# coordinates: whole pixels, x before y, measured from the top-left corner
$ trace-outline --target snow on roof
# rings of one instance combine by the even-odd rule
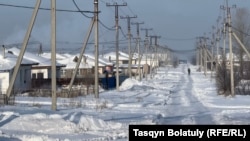
[[[17,60],[17,56],[14,55],[7,52],[7,54],[6,52],[4,57],[3,54],[0,54],[0,70],[9,70],[13,69],[16,64]],[[26,59],[22,59],[21,65],[33,65],[37,64],[37,62],[31,61]]]
[[[57,61],[60,63],[66,65],[65,69],[74,69],[76,66],[76,61],[75,63],[74,59],[79,56],[76,55],[73,55],[65,59],[59,60]],[[93,66],[93,65],[86,62],[85,64],[82,60],[82,64],[81,62],[79,68],[92,68]]]
[[[116,58],[116,52],[111,52],[109,53],[103,54],[103,57],[107,59],[109,59],[110,56],[111,58],[111,60],[115,60]],[[119,60],[129,60],[129,55],[123,52],[119,51]],[[133,59],[135,59],[134,56]]]
[[[99,59],[99,66],[104,66],[111,65],[115,65],[111,62],[109,62],[109,60],[101,56],[100,55],[98,61]],[[94,66],[95,60],[95,56],[92,54],[85,54],[83,55],[87,57],[87,61],[90,62],[92,62]]]
[[[138,68],[139,65],[142,69],[143,65],[144,64],[138,65],[140,64],[131,64],[131,68]],[[128,64],[119,64],[119,68],[128,68],[129,67]],[[116,65],[114,65],[114,68],[116,68]]]
[[[81,62],[79,68],[91,68],[95,66],[95,56],[92,54],[84,54],[84,55],[82,59],[82,64]],[[76,64],[77,63],[73,61],[75,57],[79,57],[79,54],[71,55],[67,54],[68,56],[67,58],[60,60],[57,61],[60,62],[62,64],[66,65],[66,68],[75,68]],[[99,57],[99,66],[104,66],[113,65],[111,66],[115,65],[113,63],[108,61],[107,59],[100,56]],[[86,57],[86,62],[84,61],[85,59],[84,57]]]
[[[35,54],[25,51],[23,58],[31,61],[39,63],[38,66],[51,66],[51,60],[47,58],[45,58],[41,56],[39,56]],[[8,49],[8,51],[14,53],[12,54],[18,56],[20,52],[20,49],[19,49],[15,47]],[[57,63],[57,66],[62,66],[62,65]]]
[[[71,56],[70,54],[62,54],[56,53],[56,59],[58,60],[62,60],[67,58]],[[51,52],[44,52],[46,53],[42,53],[41,56],[45,58],[50,59],[51,57]]]

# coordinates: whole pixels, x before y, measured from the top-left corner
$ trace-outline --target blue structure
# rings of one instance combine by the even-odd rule
[[[108,90],[117,88],[116,87],[116,77],[114,76],[110,76],[112,77],[108,77],[100,78],[100,85],[101,85],[103,89]],[[128,76],[124,75],[120,76],[119,77],[119,84],[120,86],[122,82],[128,78]]]

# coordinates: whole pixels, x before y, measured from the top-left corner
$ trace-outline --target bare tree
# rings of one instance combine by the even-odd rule
[[[250,50],[250,35],[249,37],[250,31],[250,13],[248,9],[244,8],[238,8],[233,18],[233,26],[232,24],[233,31],[248,50]],[[248,61],[244,59],[244,55],[246,54],[237,41],[234,41],[234,45],[236,46],[237,52],[237,57],[239,61],[239,66],[236,70],[235,74],[238,79],[238,84],[236,87],[238,94],[244,94],[249,93],[249,90],[250,84],[248,81],[250,78],[249,61]]]
[[[250,13],[248,9],[244,8],[238,8],[236,11],[234,18],[233,25],[233,30],[241,41],[248,49],[249,51],[249,43],[250,37],[249,39],[250,27]],[[245,54],[243,50],[236,41],[235,43],[234,41],[235,46],[236,46],[238,51],[237,56],[239,59],[239,65],[240,63],[239,72],[240,76],[243,77],[243,73],[244,69],[243,70],[244,64],[243,64],[244,59],[243,58],[244,54]]]

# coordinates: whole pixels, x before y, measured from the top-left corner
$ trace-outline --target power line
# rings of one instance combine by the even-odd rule
[[[191,40],[195,40],[197,38],[169,38],[163,37],[164,40],[175,40],[180,41]]]
[[[60,9],[56,9],[56,11],[63,12],[69,12],[78,13],[80,12],[83,16],[89,18],[93,18],[91,17],[90,17],[84,14],[85,13],[96,13],[92,11],[88,11],[80,10],[80,9],[74,0],[73,1],[74,5],[76,6],[78,10],[70,10]],[[34,9],[34,7],[28,6],[15,5],[9,4],[1,4],[0,2],[0,6],[12,7],[17,8],[32,9]],[[108,27],[99,20],[98,22],[105,28],[109,30],[115,30],[114,28],[110,28]],[[38,8],[41,10],[52,10],[49,8]]]
[[[125,39],[127,39],[126,35],[122,29],[121,27],[119,28],[121,32]]]
[[[79,7],[75,1],[76,0],[72,0],[73,2],[73,3],[78,10],[81,11]],[[89,18],[94,18],[92,17],[88,16],[82,12],[80,12],[83,16]]]
[[[105,28],[109,30],[116,30],[108,27],[99,20],[97,21]],[[76,0],[73,0],[73,2],[76,8],[80,11],[81,11],[81,10],[75,1]],[[85,15],[82,11],[81,14],[85,17],[90,18],[94,18],[92,17]]]
[[[114,30],[116,29],[114,28],[110,28],[108,27],[99,20],[98,22],[105,28],[109,30],[115,31]]]
[[[196,51],[196,49],[184,50],[176,50],[168,48],[171,52],[178,53],[183,53],[192,52]]]
[[[0,6],[12,7],[17,8],[32,9],[34,9],[34,7],[28,6],[15,5],[9,4],[1,4],[0,2]],[[77,10],[79,11],[73,10],[60,9],[56,9],[56,11],[63,12],[73,12],[88,13],[95,13],[92,11],[85,11]],[[52,10],[49,8],[38,8],[41,10]]]

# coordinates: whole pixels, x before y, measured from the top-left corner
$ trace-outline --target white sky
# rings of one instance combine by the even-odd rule
[[[150,78],[144,79],[140,82],[135,79],[127,79],[120,87],[120,91],[115,90],[105,91],[101,90],[99,99],[95,99],[93,95],[69,99],[58,98],[58,111],[50,111],[51,98],[32,97],[20,96],[16,97],[16,106],[0,106],[0,139],[4,139],[8,140],[13,139],[24,141],[33,140],[40,140],[53,141],[58,140],[71,141],[90,140],[88,141],[99,140],[109,140],[128,141],[128,125],[135,124],[164,124],[168,125],[172,124],[187,125],[193,124],[197,125],[208,124],[214,124],[219,125],[230,124],[234,125],[243,124],[250,124],[250,97],[238,95],[234,97],[225,97],[221,95],[217,95],[214,79],[212,79],[209,72],[206,78],[202,72],[197,72],[197,67],[188,64],[183,64],[176,68],[168,67],[162,68],[158,68],[157,73]],[[188,77],[187,70],[188,65],[191,69],[191,75]]]
[[[109,28],[114,27],[115,23],[114,7],[107,7],[106,3],[112,4],[116,2],[119,4],[126,2],[128,6],[123,6],[119,8],[119,16],[132,16],[136,15],[138,18],[132,20],[132,22],[144,22],[144,24],[139,26],[142,28],[153,28],[153,30],[149,31],[149,35],[154,35],[161,36],[158,43],[163,46],[167,46],[173,49],[180,50],[194,49],[196,40],[195,37],[202,36],[206,33],[207,36],[211,37],[212,27],[216,25],[216,21],[219,16],[223,16],[223,11],[219,7],[225,4],[225,0],[190,0],[186,1],[180,0],[158,0],[154,1],[150,0],[137,1],[133,0],[121,0],[117,1],[113,0],[99,0],[99,9],[101,12],[99,16],[101,22]],[[71,51],[75,51],[82,46],[79,44],[62,44],[61,42],[77,43],[82,43],[90,23],[89,19],[78,13],[57,12],[57,41],[61,43],[57,43],[57,48],[61,48],[65,49],[72,48]],[[16,8],[0,6],[1,19],[0,34],[0,44],[9,44],[22,42],[32,13],[31,9]],[[33,40],[39,41],[48,47],[50,43],[50,15],[49,11],[40,10],[39,12],[31,38]],[[100,25],[100,38],[99,42],[115,41],[115,31],[108,30],[104,26]],[[35,0],[24,0],[20,1],[16,0],[1,0],[0,4],[9,4],[31,6],[35,6]],[[64,9],[77,10],[71,0],[57,0],[57,9]],[[79,0],[75,0],[82,10],[93,11],[93,0],[89,0],[83,1]],[[236,4],[237,8],[247,7],[249,10],[250,6],[250,0],[229,0],[229,6]],[[118,20],[124,34],[127,34],[127,21],[123,19]],[[114,50],[114,44],[100,44],[100,50]],[[43,0],[41,6],[41,7],[50,8],[50,0]],[[131,25],[132,34],[136,37],[136,32],[135,25]],[[127,43],[123,41],[124,42],[120,42],[120,48],[127,48]],[[124,35],[120,31],[120,41],[125,39]],[[145,36],[145,31],[139,31],[142,38]],[[93,36],[89,41],[93,43]],[[87,16],[93,16],[90,14],[86,13]],[[178,54],[181,56],[185,54]],[[232,10],[233,13],[236,10]]]

